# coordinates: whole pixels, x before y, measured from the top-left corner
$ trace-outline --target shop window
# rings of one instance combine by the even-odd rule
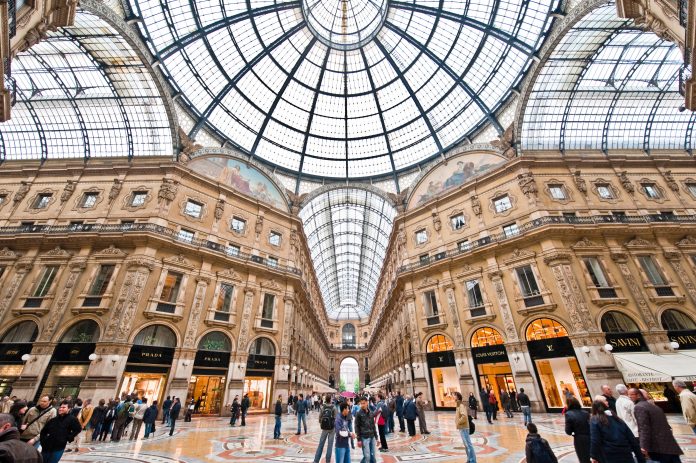
[[[664,330],[671,331],[675,331],[696,330],[696,323],[688,316],[679,310],[669,309],[664,311],[661,317],[661,323]]]
[[[530,323],[526,331],[526,337],[527,341],[531,341],[555,338],[563,337],[567,337],[568,335],[567,331],[564,326],[554,320],[546,318],[535,319],[532,323]]]
[[[421,245],[419,244],[423,244],[428,241],[426,240],[428,239],[427,235],[427,231],[425,229],[421,229],[421,230],[416,231],[415,236],[416,244]]]
[[[201,218],[203,211],[204,204],[191,200],[187,200],[184,210],[184,214],[191,217],[196,218]]]
[[[471,249],[471,245],[469,241],[467,240],[462,240],[464,241],[460,241],[457,243],[457,247],[460,252],[464,252],[469,250]]]
[[[22,321],[11,328],[5,333],[0,341],[0,343],[6,344],[15,343],[31,343],[35,341],[38,336],[38,328],[35,322],[31,321]]]
[[[274,324],[273,320],[274,316],[275,295],[266,293],[264,295],[262,311],[261,320],[261,326],[265,328],[273,328]]]
[[[112,278],[115,269],[115,265],[111,264],[101,265],[93,281],[83,302],[83,306],[92,307],[100,307],[102,297],[105,293]]]
[[[460,213],[451,217],[450,216],[451,225],[454,231],[455,230],[459,230],[463,228],[466,224],[465,218],[463,214]]]
[[[79,207],[89,209],[93,208],[96,204],[99,196],[99,192],[87,192],[83,194]]]
[[[483,347],[487,346],[500,345],[504,344],[504,341],[500,333],[496,330],[492,328],[485,327],[481,328],[474,332],[471,339],[471,347]]]
[[[43,209],[47,208],[51,201],[52,197],[52,193],[40,193],[36,198],[32,206],[33,209]]]
[[[550,194],[553,199],[560,200],[566,200],[567,196],[564,185],[560,184],[549,184],[548,187]]]
[[[173,348],[176,347],[177,341],[175,333],[168,327],[163,325],[155,324],[156,325],[151,325],[141,330],[136,336],[133,343],[136,345]]]
[[[427,323],[430,327],[430,325],[435,325],[440,323],[439,311],[436,296],[434,291],[428,291],[424,293],[425,301],[425,306]]]
[[[436,352],[450,351],[455,348],[452,343],[446,336],[442,335],[436,335],[431,337],[427,345],[427,353]]]
[[[648,256],[639,256],[638,259],[643,270],[651,284],[654,286],[657,296],[664,297],[674,296],[673,290],[667,283],[661,272],[658,268],[652,256],[646,255]]]
[[[661,195],[659,190],[655,183],[641,183],[641,189],[642,187],[644,193],[648,198],[653,199],[660,199]]]
[[[501,213],[506,211],[512,208],[512,203],[508,195],[504,195],[493,199],[494,208],[497,213]]]
[[[512,224],[505,225],[501,228],[503,229],[503,233],[506,238],[509,237],[515,236],[519,234],[519,229],[516,223],[510,223]]]
[[[182,228],[178,231],[177,235],[177,239],[180,241],[188,243],[192,243],[192,242],[194,238],[195,234],[193,231]]]
[[[164,281],[164,285],[160,295],[160,302],[158,302],[156,310],[159,311],[173,314],[176,310],[176,303],[178,298],[183,277],[182,273],[168,271]]]
[[[60,342],[63,343],[96,343],[99,339],[100,331],[96,322],[92,320],[83,320],[74,325],[61,337]]]
[[[597,291],[600,298],[616,298],[617,296],[615,290],[609,283],[601,264],[596,257],[588,257],[583,259],[588,273]]]
[[[598,194],[600,198],[605,199],[614,199],[615,197],[613,189],[608,183],[600,183],[596,184],[596,189]]]
[[[229,322],[231,311],[232,313],[232,306],[234,289],[233,285],[226,283],[221,283],[215,307],[214,321]]]
[[[275,356],[275,348],[272,342],[266,338],[262,337],[256,339],[252,345],[250,349],[250,354],[254,355]]]
[[[355,326],[350,323],[346,323],[342,328],[342,344],[344,349],[354,349],[356,346],[356,333]]]
[[[236,216],[232,218],[231,223],[231,228],[234,232],[239,234],[243,234],[246,228],[246,220],[243,219]]]
[[[601,328],[604,333],[627,333],[640,331],[639,329],[630,317],[620,312],[615,311],[611,311],[603,314],[601,321]]]
[[[130,206],[133,207],[140,207],[144,205],[148,195],[148,191],[134,191],[132,194],[130,202]]]
[[[208,351],[213,352],[231,352],[231,343],[229,338],[223,333],[218,331],[214,331],[205,335],[201,340],[198,345],[198,350]]]
[[[540,290],[532,269],[530,265],[526,265],[515,270],[524,300],[525,306],[528,307],[543,305],[544,301],[540,293]]]
[[[471,317],[473,317],[485,315],[486,311],[484,305],[481,289],[480,281],[478,279],[474,279],[466,282],[466,288],[469,307]]]
[[[279,247],[281,245],[282,235],[279,233],[271,231],[269,238],[269,243],[273,246]]]

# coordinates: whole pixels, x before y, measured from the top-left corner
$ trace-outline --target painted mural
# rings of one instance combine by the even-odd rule
[[[222,156],[209,156],[192,159],[186,166],[192,170],[229,186],[243,194],[247,195],[280,209],[288,209],[282,195],[276,186],[262,173],[257,169],[243,162],[233,158]]]
[[[423,177],[414,190],[410,203],[416,206],[421,205],[440,195],[465,183],[475,177],[505,162],[506,158],[490,153],[465,153],[447,160],[447,164],[440,164]]]

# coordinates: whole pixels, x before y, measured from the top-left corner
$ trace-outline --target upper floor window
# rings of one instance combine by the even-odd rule
[[[272,328],[273,326],[273,322],[275,299],[275,295],[266,293],[264,295],[262,311],[261,318],[261,327]]]
[[[451,217],[450,218],[452,227],[454,230],[458,230],[462,228],[466,225],[466,223],[464,215],[460,213]]]
[[[497,213],[504,212],[512,208],[512,203],[508,195],[504,195],[493,199],[494,208]]]
[[[436,296],[434,291],[427,291],[425,294],[425,305],[427,321],[428,325],[439,324],[439,310],[437,301]]]
[[[184,214],[194,218],[201,218],[203,210],[203,204],[192,200],[187,200],[184,210]]]
[[[0,194],[0,206],[4,204],[7,200],[7,195],[5,194]]]
[[[602,331],[606,333],[627,333],[640,331],[639,329],[631,318],[625,314],[617,311],[609,311],[602,316],[601,323]]]
[[[115,269],[115,265],[111,264],[107,264],[105,265],[101,265],[97,274],[89,290],[88,295],[93,296],[101,296],[105,293],[111,279],[113,275]]]
[[[488,327],[484,327],[479,329],[472,335],[471,342],[471,347],[482,347],[489,346],[505,344],[501,334],[497,330]]]
[[[181,228],[178,233],[177,238],[181,241],[182,241],[190,243],[192,242],[195,234],[193,231]]]
[[[597,192],[600,197],[600,198],[607,199],[614,199],[614,193],[612,188],[609,184],[605,183],[599,183],[601,184],[596,184],[596,186]]]
[[[85,208],[93,208],[96,204],[99,196],[99,192],[87,192],[85,193],[84,193],[81,200],[80,207]]]
[[[160,296],[160,300],[173,304],[175,304],[178,298],[183,276],[181,273],[170,271],[168,271]]]
[[[466,286],[469,308],[476,308],[484,306],[481,290],[480,282],[477,278],[466,282]]]
[[[1,279],[5,271],[5,267],[4,266],[0,266],[0,279]]]
[[[662,197],[661,196],[660,192],[655,183],[641,183],[641,186],[646,196],[651,199],[659,199]]]
[[[441,352],[454,350],[454,347],[452,343],[446,336],[440,335],[436,335],[431,337],[427,345],[427,353],[437,352]]]
[[[540,295],[540,290],[538,285],[533,271],[530,265],[526,265],[515,269],[516,274],[519,282],[523,297],[527,298]]]
[[[696,197],[696,183],[687,183],[686,186],[689,192],[692,196]]]
[[[234,286],[225,282],[220,285],[220,290],[218,296],[215,307],[215,310],[219,312],[230,313],[232,310],[232,299],[234,290]]]
[[[665,286],[666,282],[652,257],[653,256],[639,256],[638,258],[642,268],[652,285],[657,286]]]
[[[245,231],[246,227],[246,220],[243,219],[238,217],[233,217],[231,221],[231,227],[234,232],[238,233],[242,233]]]
[[[670,331],[675,331],[696,330],[696,324],[692,319],[682,312],[674,309],[669,309],[664,311],[661,317],[661,322],[663,329]]]
[[[420,230],[416,231],[415,236],[416,244],[422,244],[426,242],[428,237],[427,236],[427,232],[424,228]]]
[[[507,225],[503,226],[503,232],[505,237],[509,237],[514,236],[520,234],[519,229],[516,223],[512,223]]]
[[[31,297],[40,298],[45,297],[49,291],[58,271],[59,266],[46,266],[43,270],[40,279],[33,292]]]
[[[526,332],[526,339],[529,341],[541,340],[568,336],[568,332],[564,326],[554,320],[546,318],[541,318],[535,320],[528,325]]]
[[[596,287],[600,298],[616,298],[616,293],[614,288],[610,285],[600,261],[595,257],[588,257],[583,259],[585,266],[594,286]]]
[[[280,246],[281,244],[282,235],[279,233],[271,231],[269,238],[269,243],[274,246]]]
[[[548,187],[550,194],[553,199],[562,200],[567,199],[567,194],[564,185],[560,184],[549,184]]]
[[[135,207],[139,207],[144,205],[147,198],[148,192],[146,191],[134,191],[131,197],[130,206]]]
[[[40,193],[36,198],[34,202],[32,207],[35,209],[43,209],[47,208],[50,202],[52,197],[52,193]]]

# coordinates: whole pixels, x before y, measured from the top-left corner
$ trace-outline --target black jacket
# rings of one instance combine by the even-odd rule
[[[591,443],[590,450],[591,457],[597,460],[601,463],[634,463],[634,457],[641,463],[645,463],[645,459],[641,451],[638,441],[625,423],[618,418],[612,415],[607,417],[608,421],[608,426],[602,425],[596,417],[593,417],[590,422]]]
[[[477,409],[478,405],[478,402],[474,395],[470,395],[468,399],[468,407],[471,409]]]
[[[526,463],[536,463],[537,459],[533,453],[532,450],[533,447],[532,442],[538,439],[541,441],[543,447],[545,447],[548,453],[549,457],[552,461],[558,462],[557,458],[554,453],[549,444],[546,440],[542,438],[536,433],[529,433],[526,439],[525,446]]]
[[[517,396],[517,400],[520,406],[531,406],[530,400],[526,393],[519,393]]]
[[[355,431],[356,435],[360,438],[370,438],[377,437],[377,434],[374,421],[375,415],[374,413],[360,409],[356,415],[355,420]]]
[[[32,446],[20,440],[17,428],[11,428],[0,434],[0,462],[7,463],[43,463],[42,455]]]
[[[179,402],[174,402],[174,403],[171,407],[170,414],[170,418],[174,420],[178,419],[181,408],[181,403]]]
[[[395,405],[396,411],[398,415],[403,415],[404,397],[401,395],[397,395],[396,399],[395,400]]]
[[[580,410],[574,409],[572,410],[568,410],[565,415],[565,431],[567,435],[582,436],[590,436],[590,414],[585,410]]]
[[[280,400],[278,400],[275,405],[275,409],[274,411],[276,416],[282,416],[283,411],[282,406],[282,404]]]
[[[92,416],[90,420],[90,426],[94,429],[98,425],[104,420],[107,410],[108,410],[106,406],[98,406],[94,408]]]
[[[77,419],[69,413],[65,415],[59,415],[49,420],[41,431],[40,438],[42,449],[48,451],[57,451],[65,449],[68,442],[72,442],[77,435],[82,431],[82,427]]]
[[[149,406],[145,412],[143,416],[143,422],[146,424],[152,424],[156,421],[158,413],[158,411],[157,406],[153,404],[153,405]]]
[[[243,412],[247,410],[250,406],[250,400],[248,397],[244,397],[241,402],[241,408]]]

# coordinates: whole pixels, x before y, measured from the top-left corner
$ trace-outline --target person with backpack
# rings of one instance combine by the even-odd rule
[[[147,403],[147,397],[137,401],[135,405],[135,409],[133,417],[133,422],[132,429],[129,440],[137,440],[139,434],[143,423],[144,416],[148,408]]]
[[[169,436],[172,436],[175,428],[175,424],[177,419],[179,418],[179,414],[181,409],[181,404],[179,398],[175,398],[170,412],[170,420],[171,424],[170,429]]]
[[[324,446],[328,438],[328,443],[326,455],[326,463],[330,463],[333,450],[333,448],[335,433],[336,409],[331,403],[331,399],[328,395],[324,398],[324,402],[320,409],[318,422],[322,431],[320,437],[319,444],[314,457],[314,463],[319,463],[323,452]]]
[[[163,403],[163,407],[162,410],[163,412],[162,423],[164,426],[165,422],[168,427],[169,425],[169,419],[170,409],[172,405],[172,403],[171,396],[167,396],[167,397]]]
[[[526,441],[525,447],[526,463],[558,463],[558,459],[553,452],[547,440],[543,439],[538,433],[537,425],[530,423],[527,426],[528,434]]]
[[[592,463],[616,463],[635,462],[642,463],[646,461],[638,440],[625,422],[618,418],[606,402],[606,397],[601,400],[594,400],[592,407],[592,415],[590,421],[590,457]]]
[[[304,429],[305,435],[307,432],[307,423],[306,419],[307,409],[307,403],[304,399],[303,394],[299,394],[299,398],[298,398],[296,410],[297,420],[298,425],[297,426],[297,431],[296,435],[301,435],[301,425],[304,424]]]
[[[230,424],[231,426],[235,426],[236,422],[240,415],[241,406],[240,405],[238,396],[234,396],[233,402],[231,406],[231,413]]]
[[[250,400],[248,396],[248,394],[245,394],[242,400],[241,405],[241,426],[246,426],[246,418],[248,410],[250,407]]]
[[[497,420],[498,402],[498,400],[493,390],[491,389],[488,393],[488,400],[490,412],[492,420]]]
[[[144,439],[148,439],[149,435],[154,433],[154,425],[157,419],[158,411],[157,404],[157,400],[154,400],[151,406],[146,409],[143,415],[142,420],[145,426]]]
[[[93,410],[89,425],[91,432],[89,436],[89,440],[86,439],[86,442],[92,441],[96,441],[101,433],[101,429],[107,410],[104,399],[100,399],[98,406],[93,408]]]
[[[514,416],[512,412],[511,401],[510,395],[508,393],[505,389],[501,389],[500,395],[502,404],[503,405],[503,409],[505,413],[507,418],[513,418]]]
[[[384,397],[382,394],[378,395],[379,401],[376,406],[377,425],[380,442],[380,446],[379,450],[382,452],[389,452],[386,436],[386,425],[388,417],[389,410]]]
[[[126,427],[128,423],[129,413],[132,404],[131,401],[130,396],[126,396],[123,400],[116,408],[116,416],[113,428],[111,440],[113,442],[119,442],[123,436]]]
[[[282,409],[282,395],[279,395],[277,401],[275,405],[274,414],[275,414],[274,439],[281,439],[281,423],[283,410]]]
[[[109,435],[112,431],[112,427],[114,423],[116,418],[116,414],[117,402],[111,399],[102,422],[101,428],[97,439],[101,442],[105,441],[107,435]]]
[[[468,397],[468,402],[469,416],[475,419],[477,418],[477,414],[478,402],[473,392],[470,392],[469,399]]]
[[[460,433],[461,437],[466,449],[467,455],[467,463],[476,463],[476,457],[475,452],[470,435],[474,429],[475,429],[467,410],[467,405],[464,403],[462,395],[458,392],[453,392],[456,399],[456,403],[455,424],[457,429]]]

